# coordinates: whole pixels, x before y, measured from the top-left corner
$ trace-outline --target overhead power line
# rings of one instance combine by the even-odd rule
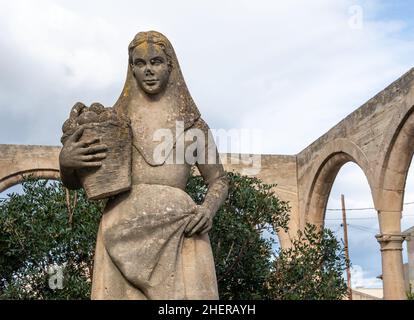
[[[375,234],[379,233],[379,229],[372,228],[360,225],[350,224],[348,224],[349,227],[357,230],[372,234],[373,233]]]
[[[347,218],[347,220],[370,220],[374,219],[376,220],[379,218],[377,217],[365,217],[361,218]],[[342,221],[342,219],[340,218],[326,218],[325,221],[327,220],[332,221]],[[414,217],[414,214],[403,214],[402,218],[409,217]]]
[[[376,208],[372,207],[369,207],[365,208],[354,208],[348,209],[347,207],[347,211],[355,211],[372,210],[376,210]],[[342,211],[342,209],[334,208],[327,208],[326,211]],[[410,205],[414,204],[414,202],[407,202],[402,205]]]

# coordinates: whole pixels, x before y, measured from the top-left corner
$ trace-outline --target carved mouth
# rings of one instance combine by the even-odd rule
[[[144,80],[145,84],[150,85],[148,86],[152,86],[158,83],[158,80],[156,79],[150,79],[148,80]]]

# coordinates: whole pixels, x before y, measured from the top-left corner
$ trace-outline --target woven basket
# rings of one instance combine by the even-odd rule
[[[109,121],[101,123],[96,123],[93,128],[88,128],[84,130],[82,137],[80,141],[87,141],[99,137],[101,143],[109,146],[106,152],[107,156],[102,162],[102,166],[98,168],[85,168],[78,171],[79,178],[89,200],[95,200],[107,198],[130,189],[131,185],[132,133],[129,125],[113,121]]]

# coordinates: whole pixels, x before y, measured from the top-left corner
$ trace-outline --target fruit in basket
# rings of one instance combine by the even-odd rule
[[[94,103],[89,107],[89,111],[93,111],[94,112],[98,115],[105,111],[105,107],[102,104],[98,103]]]
[[[87,124],[94,124],[84,129],[80,141],[90,141],[99,136],[102,143],[108,146],[107,154],[106,158],[102,161],[102,166],[93,170],[87,168],[79,169],[77,173],[81,183],[86,192],[88,199],[93,200],[106,198],[128,190],[131,185],[131,173],[132,133],[130,129],[130,122],[128,117],[122,114],[118,114],[113,108],[105,108],[101,103],[93,103],[89,108],[81,103],[76,103],[73,107],[70,114],[70,118],[65,121],[62,127],[63,135],[61,139],[63,144],[76,130],[79,126]]]
[[[129,119],[123,115],[119,115],[113,108],[105,108],[102,104],[98,103],[93,103],[88,109],[83,103],[79,102],[72,107],[69,119],[64,122],[62,129],[65,138],[70,135],[76,130],[77,126],[85,124],[94,123],[101,123],[109,121],[120,123],[129,123]]]
[[[74,132],[76,128],[76,122],[69,118],[64,123],[62,127],[62,131],[65,132]]]
[[[77,123],[80,125],[98,122],[98,116],[95,112],[91,111],[88,110],[88,111],[82,113],[77,119]]]
[[[70,118],[75,119],[81,114],[86,107],[83,103],[79,102],[78,102],[71,108]]]

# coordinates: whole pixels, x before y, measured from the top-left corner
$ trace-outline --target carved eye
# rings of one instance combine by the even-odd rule
[[[164,62],[160,59],[153,59],[152,62],[153,65],[159,65],[163,63]]]
[[[141,60],[135,60],[134,63],[134,65],[141,68],[141,67],[145,66],[145,63]]]

